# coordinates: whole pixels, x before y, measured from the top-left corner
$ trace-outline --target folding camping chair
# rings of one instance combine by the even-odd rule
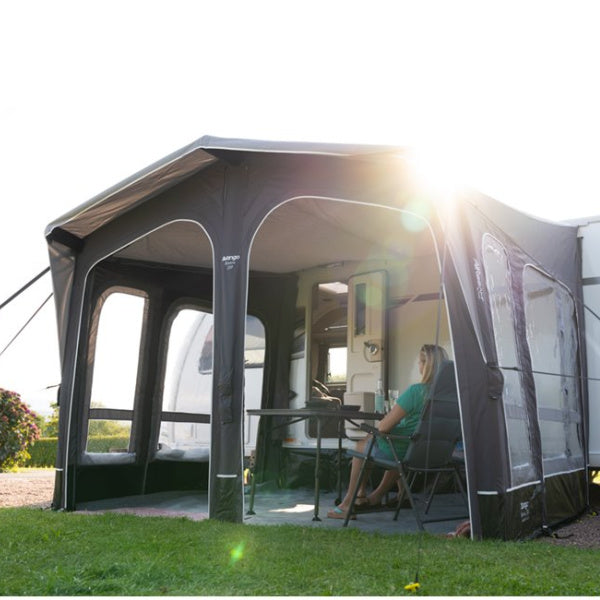
[[[372,436],[364,453],[352,450],[348,451],[350,455],[364,459],[358,480],[344,524],[346,527],[353,512],[355,502],[360,486],[367,472],[367,464],[371,463],[386,469],[394,469],[399,472],[402,489],[398,499],[398,505],[393,519],[397,520],[404,496],[408,498],[420,531],[425,523],[466,518],[469,515],[446,516],[439,518],[427,518],[428,513],[442,475],[450,473],[467,507],[467,499],[458,468],[458,464],[452,458],[457,443],[461,438],[461,426],[453,361],[442,361],[435,376],[426,399],[419,423],[414,433],[409,437],[381,433],[374,427],[364,424],[360,426]],[[419,473],[435,475],[422,515],[415,501],[412,488]],[[371,456],[373,448],[379,438],[386,440],[392,451],[393,459],[378,458]],[[399,458],[392,443],[394,439],[409,439],[410,443],[404,457]]]

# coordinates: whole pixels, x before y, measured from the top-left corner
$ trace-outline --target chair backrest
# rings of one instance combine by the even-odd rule
[[[420,421],[412,437],[403,462],[408,467],[413,469],[440,468],[450,463],[457,442],[461,437],[461,426],[455,375],[453,361],[445,360],[440,365],[430,387],[422,413]]]

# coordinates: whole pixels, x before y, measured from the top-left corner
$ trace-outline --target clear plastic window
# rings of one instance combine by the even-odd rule
[[[261,321],[255,317],[249,316],[246,319],[246,328],[244,352],[244,364],[246,369],[255,368],[261,369],[264,367],[265,353],[265,332],[264,327]]]
[[[93,376],[90,403],[90,408],[104,408],[132,410],[134,405],[140,349],[140,345],[145,301],[143,297],[127,293],[115,292],[107,297],[102,307],[99,320],[94,359]]]
[[[190,413],[210,413],[212,386],[212,346],[213,320],[211,314],[195,309],[186,308],[179,311],[172,322],[169,336],[162,405],[163,411],[172,411]]]
[[[113,292],[107,297],[102,306],[98,323],[94,355],[86,449],[86,453],[123,453],[130,452],[132,426],[145,304],[145,297],[138,295],[121,292]],[[102,414],[105,410],[117,412],[115,418],[107,418]]]
[[[529,433],[530,425],[524,400],[523,388],[519,370],[513,370],[520,366],[517,349],[510,274],[507,254],[502,245],[492,237],[485,235],[483,243],[483,251],[486,279],[493,324],[498,362],[504,378],[504,385],[502,397],[504,408],[511,474],[511,480],[513,487],[536,480]]]
[[[163,414],[158,443],[159,456],[165,458],[206,459],[210,445],[211,427],[209,422],[199,422],[203,418],[208,420],[212,410],[213,378],[213,314],[194,308],[182,308],[172,322],[169,335],[162,403]],[[263,324],[255,317],[247,316],[244,357],[245,369],[245,408],[259,408],[261,403],[263,374],[265,354],[265,333]],[[256,432],[251,430],[246,418],[246,444],[251,445],[255,443]],[[177,421],[168,413],[177,413]]]
[[[89,425],[86,452],[91,453],[125,453],[129,452],[129,448],[131,436],[131,421],[125,420],[117,420],[95,419],[89,421]]]
[[[544,474],[549,475],[570,469],[583,467],[582,421],[579,406],[579,390],[577,378],[578,349],[574,303],[568,291],[557,282],[533,267],[526,267],[523,276],[527,338],[530,351],[536,389],[538,415],[541,438]]]

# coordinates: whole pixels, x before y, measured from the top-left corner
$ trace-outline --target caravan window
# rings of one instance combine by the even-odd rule
[[[354,327],[354,335],[357,336],[364,335],[366,330],[366,318],[367,308],[366,287],[366,283],[357,283],[355,286],[355,304]]]
[[[569,292],[560,284],[535,268],[527,265],[523,274],[524,299],[527,330],[527,339],[530,351],[536,391],[538,417],[540,429],[544,472],[545,476],[584,466],[582,431],[582,419],[579,407],[579,393],[577,376],[578,346],[574,302]]]
[[[486,280],[492,317],[498,362],[504,379],[503,402],[511,471],[512,486],[516,486],[535,480],[530,437],[530,425],[526,408],[520,372],[520,363],[517,350],[514,314],[508,257],[504,248],[497,240],[486,234],[483,241],[483,252]]]
[[[129,451],[139,360],[143,320],[146,298],[135,293],[113,292],[104,299],[99,318],[94,353],[87,440],[86,449],[87,453],[125,452]]]
[[[346,382],[347,374],[347,347],[328,348],[326,384],[341,384]]]

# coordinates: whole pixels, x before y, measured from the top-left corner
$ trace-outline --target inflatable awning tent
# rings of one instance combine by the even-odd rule
[[[54,507],[73,511],[86,500],[208,485],[210,518],[241,522],[243,517],[244,344],[247,313],[259,316],[266,330],[262,407],[285,407],[290,401],[290,360],[298,311],[298,279],[310,269],[350,265],[358,273],[371,260],[401,263],[407,278],[438,277],[458,384],[470,515],[474,537],[523,538],[579,514],[587,505],[585,360],[582,341],[582,296],[576,228],[537,220],[470,189],[454,194],[450,201],[428,188],[414,172],[406,152],[401,148],[224,139],[205,136],[103,193],[50,224],[46,230],[56,303],[62,371],[59,438]],[[176,304],[201,305],[214,314],[211,414],[173,413],[162,403],[168,328]],[[109,292],[116,289],[143,298],[138,362],[129,404],[90,403],[99,312]],[[186,424],[211,423],[210,461],[162,459],[158,441],[161,420]],[[131,435],[119,452],[97,453],[87,446],[87,435],[93,421],[120,421],[130,425]],[[430,249],[432,269],[410,269],[423,245]],[[117,398],[123,391],[114,383],[112,397]],[[416,220],[422,223],[418,235],[410,224]]]

